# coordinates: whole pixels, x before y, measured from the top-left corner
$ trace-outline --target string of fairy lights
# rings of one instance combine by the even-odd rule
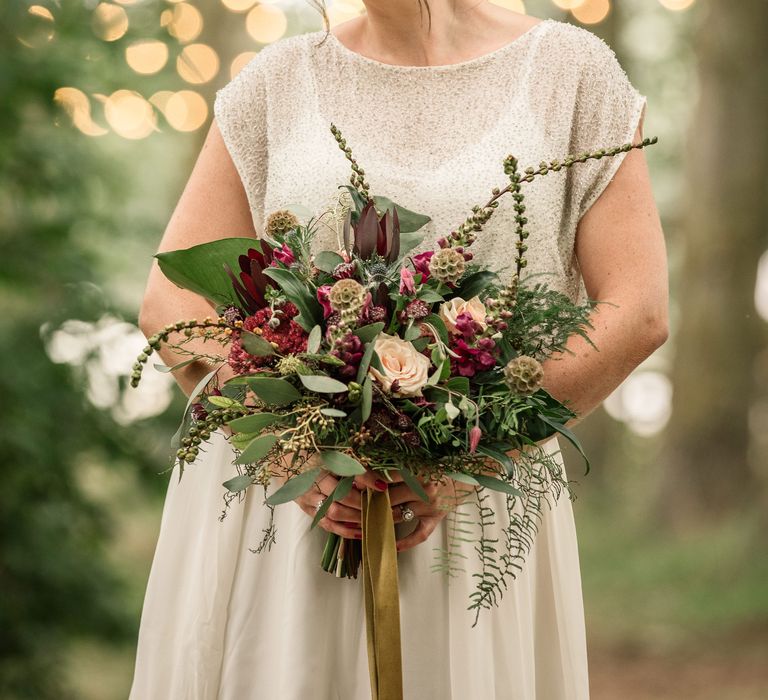
[[[175,71],[184,88],[176,90],[160,90],[146,97],[135,90],[120,89],[108,95],[96,93],[89,95],[76,87],[62,86],[55,91],[54,98],[69,115],[75,127],[85,135],[96,137],[112,133],[127,139],[142,139],[160,131],[159,116],[163,117],[169,127],[180,132],[193,132],[204,126],[209,116],[209,103],[199,89],[220,77],[224,68],[231,79],[257,52],[247,51],[239,54],[225,67],[213,46],[198,41],[205,26],[204,16],[193,3],[182,0],[165,0],[167,6],[160,14],[160,26],[177,44],[175,55]],[[104,42],[125,42],[124,53],[125,63],[139,76],[152,76],[167,68],[173,56],[168,43],[158,39],[125,39],[131,24],[131,6],[140,4],[142,0],[99,1],[91,12],[91,26],[95,35]],[[257,48],[285,37],[289,27],[289,16],[286,11],[299,3],[288,0],[218,0],[227,11],[242,16],[244,29]],[[582,25],[596,25],[608,18],[615,0],[549,0],[558,8],[571,14]],[[32,4],[27,12],[37,25],[35,31],[19,37],[19,41],[32,49],[54,39],[56,18],[49,8]],[[358,15],[365,9],[362,0],[327,0],[331,25],[341,23]],[[668,11],[678,12],[690,9],[696,0],[652,0]],[[520,12],[526,12],[525,0],[492,0],[495,4]],[[98,119],[93,115],[99,105],[102,111]]]

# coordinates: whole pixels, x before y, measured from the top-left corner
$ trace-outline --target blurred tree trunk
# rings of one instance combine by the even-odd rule
[[[754,298],[757,262],[766,245],[768,158],[768,46],[764,36],[768,22],[768,1],[746,0],[730,3],[704,0],[695,39],[700,94],[690,129],[686,168],[688,188],[683,223],[684,261],[678,283],[675,358],[672,374],[674,389],[673,414],[665,435],[663,489],[659,501],[663,516],[679,524],[721,514],[759,497],[758,477],[750,459],[749,409],[757,397],[754,378],[757,358],[765,337],[764,324],[755,313]]]

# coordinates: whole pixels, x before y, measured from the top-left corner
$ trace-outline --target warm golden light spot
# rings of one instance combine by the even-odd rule
[[[154,40],[143,40],[134,42],[126,48],[125,54],[128,65],[136,72],[142,74],[152,74],[156,73],[162,69],[168,60],[168,48],[166,44],[160,41]]]
[[[162,90],[153,94],[148,100],[151,104],[157,108],[160,112],[165,113],[166,105],[168,101],[175,93],[169,90]]]
[[[256,2],[256,0],[221,0],[224,6],[231,11],[236,12],[244,12],[250,9]]]
[[[230,78],[233,78],[256,54],[256,52],[243,52],[236,57],[232,62],[230,68]]]
[[[203,17],[197,8],[185,2],[180,2],[173,7],[163,11],[161,15],[161,26],[166,27],[170,35],[182,43],[186,43],[194,40],[199,36],[203,28]]]
[[[491,0],[492,4],[494,4],[513,11],[524,14],[526,13],[526,9],[523,0]]]
[[[180,76],[187,82],[194,84],[201,84],[209,82],[218,73],[220,64],[218,55],[213,48],[204,44],[192,44],[185,47],[177,59],[177,70]]]
[[[336,0],[328,9],[328,15],[331,26],[334,26],[358,16],[365,10],[362,0]]]
[[[287,19],[283,11],[277,7],[266,5],[257,5],[248,14],[246,20],[246,28],[251,37],[255,40],[266,45],[279,39],[284,35],[287,28]]]
[[[121,5],[127,6],[134,5],[141,1],[142,0],[115,0],[113,1]]]
[[[104,111],[107,122],[118,135],[128,139],[140,139],[146,137],[157,129],[155,113],[149,102],[136,92],[128,90],[118,90],[104,100]]]
[[[189,132],[199,129],[206,121],[208,117],[208,106],[204,98],[196,92],[189,90],[183,90],[172,94],[167,100],[163,112],[167,121],[174,129],[184,132]]]
[[[43,6],[37,5],[33,5],[29,7],[28,12],[31,15],[39,17],[51,21],[55,20],[54,19],[53,15],[49,9]]]
[[[688,9],[694,4],[694,0],[659,0],[660,4],[667,9],[675,11],[680,11]]]
[[[585,3],[586,0],[552,0],[553,3],[558,7],[565,10],[570,10],[575,8]]]
[[[571,12],[578,21],[584,24],[596,24],[604,20],[610,12],[610,5],[609,0],[584,0],[581,4],[571,9]]]
[[[58,103],[67,113],[71,119],[74,126],[84,134],[90,136],[100,136],[108,133],[108,130],[100,126],[93,121],[91,115],[91,107],[89,99],[86,94],[77,88],[69,87],[61,87],[56,90],[54,94],[54,101]]]
[[[38,5],[33,5],[28,8],[28,15],[21,20],[17,28],[18,34],[17,38],[20,43],[29,48],[37,48],[42,46],[51,41],[55,34],[53,25],[54,17],[48,8]]]
[[[106,41],[114,41],[120,39],[127,31],[129,24],[128,18],[125,11],[122,7],[110,3],[102,2],[94,9],[92,16],[92,27],[95,34],[100,38]]]

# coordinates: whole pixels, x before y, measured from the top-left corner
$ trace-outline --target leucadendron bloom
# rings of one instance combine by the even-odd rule
[[[456,333],[456,321],[459,315],[463,313],[468,313],[476,323],[478,323],[483,331],[487,326],[486,320],[487,312],[485,307],[477,295],[467,301],[459,297],[455,297],[449,301],[442,304],[439,310],[439,316],[444,322],[449,333]]]
[[[374,346],[381,363],[383,372],[371,367],[368,372],[381,386],[386,391],[391,391],[401,396],[420,396],[422,388],[426,385],[431,364],[429,359],[415,349],[411,342],[381,332],[375,342]]]

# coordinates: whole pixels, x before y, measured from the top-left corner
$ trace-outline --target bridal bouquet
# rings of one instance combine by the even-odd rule
[[[450,503],[452,545],[437,554],[436,568],[455,575],[458,568],[457,542],[473,541],[481,569],[469,606],[477,614],[495,604],[530,549],[544,502],[569,487],[555,458],[537,444],[558,432],[582,450],[565,424],[576,414],[542,389],[544,359],[565,349],[567,338],[576,332],[588,341],[589,315],[597,301],[577,305],[560,292],[522,278],[528,234],[522,185],[556,170],[656,143],[656,138],[542,164],[522,171],[511,155],[503,163],[508,182],[427,251],[410,254],[423,241],[418,231],[431,219],[371,193],[363,171],[339,130],[332,125],[332,133],[351,166],[350,184],[341,186],[345,206],[339,218],[339,249],[314,252],[313,242],[326,213],[302,221],[289,209],[270,214],[263,239],[230,238],[156,256],[165,275],[177,285],[203,295],[216,307],[217,317],[178,321],[152,336],[133,368],[132,385],[138,385],[147,358],[164,343],[188,358],[169,370],[204,359],[212,368],[193,391],[174,443],[174,464],[192,464],[213,432],[226,425],[235,456],[232,477],[223,484],[226,504],[259,486],[269,510],[304,493],[326,469],[341,479],[316,513],[314,527],[331,504],[349,494],[355,476],[371,468],[390,481],[395,473],[426,502],[424,484],[449,478],[465,487],[463,500],[478,507],[474,520]],[[472,245],[507,194],[516,213],[511,278],[503,283],[496,273],[473,261]],[[355,577],[369,540],[389,542],[381,529],[393,528],[387,494],[367,493],[365,508],[377,497],[387,499],[381,522],[364,517],[362,542],[329,534],[321,566],[339,576]],[[208,354],[190,351],[186,344],[201,337],[226,351]],[[488,491],[503,493],[506,513],[494,513]],[[269,548],[276,540],[272,520],[257,551]],[[489,527],[503,517],[503,541],[489,536]],[[226,363],[236,372],[234,378],[217,382],[216,374]],[[467,540],[471,524],[479,525],[479,540]]]

